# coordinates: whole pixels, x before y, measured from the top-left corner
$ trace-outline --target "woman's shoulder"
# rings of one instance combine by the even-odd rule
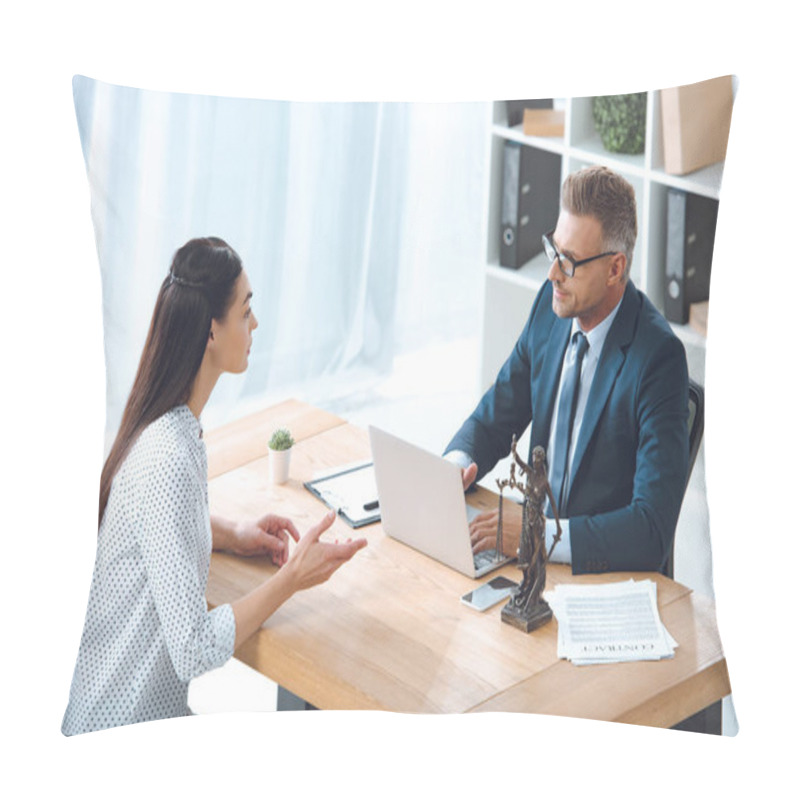
[[[150,470],[156,465],[168,463],[172,469],[179,469],[182,464],[188,467],[195,463],[194,451],[200,444],[200,424],[186,405],[181,405],[171,409],[148,425],[142,432],[133,446],[125,462],[126,471],[139,473],[143,470]]]

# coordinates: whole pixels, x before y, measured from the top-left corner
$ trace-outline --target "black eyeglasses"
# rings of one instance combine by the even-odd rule
[[[555,229],[542,236],[542,240],[545,252],[550,261],[557,261],[560,269],[565,276],[570,277],[574,275],[576,268],[601,258],[611,255],[616,255],[618,251],[610,251],[581,260],[575,261],[558,251],[552,239]]]

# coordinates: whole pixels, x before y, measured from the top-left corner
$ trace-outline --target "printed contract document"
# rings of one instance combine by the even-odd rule
[[[661,622],[657,607],[656,584],[650,580],[636,581],[630,580],[621,583],[594,585],[558,584],[554,591],[544,593],[544,598],[549,603],[558,622],[558,656],[580,665],[638,660],[657,660],[672,657],[677,644]]]

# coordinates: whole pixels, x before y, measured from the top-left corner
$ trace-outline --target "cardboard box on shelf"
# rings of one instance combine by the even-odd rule
[[[664,171],[670,174],[683,175],[725,159],[732,114],[733,98],[732,76],[728,75],[693,84],[661,90],[661,102],[664,160]]]
[[[523,117],[523,133],[527,136],[532,136],[555,137],[564,135],[564,122],[565,116],[563,110],[543,109],[525,109]]]

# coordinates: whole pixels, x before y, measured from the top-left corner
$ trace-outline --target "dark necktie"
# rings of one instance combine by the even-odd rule
[[[567,467],[571,442],[572,429],[576,410],[582,362],[588,346],[588,341],[583,333],[576,331],[571,340],[576,351],[574,360],[566,369],[558,408],[556,433],[554,445],[554,463],[552,487],[553,494],[557,501],[559,517],[563,514],[566,502],[568,481]]]

